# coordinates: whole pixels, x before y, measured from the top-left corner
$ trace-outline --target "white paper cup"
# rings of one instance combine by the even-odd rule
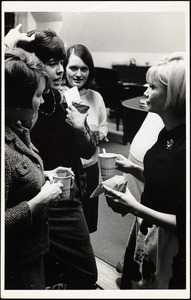
[[[73,180],[72,176],[69,172],[65,171],[63,172],[63,171],[56,174],[58,175],[54,175],[53,180],[55,182],[61,181],[61,182],[63,185],[62,190],[62,194],[60,196],[60,200],[58,201],[68,200],[70,199],[71,191],[71,189],[73,185]]]
[[[106,180],[114,176],[115,176],[115,168],[117,155],[113,153],[103,153],[99,154],[99,160],[101,172],[102,179],[105,180]]]

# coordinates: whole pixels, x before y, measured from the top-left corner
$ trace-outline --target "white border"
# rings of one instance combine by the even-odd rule
[[[84,12],[104,12],[137,11],[135,12],[144,11],[181,11],[185,12],[187,16],[186,35],[186,39],[187,43],[186,47],[188,55],[188,68],[187,70],[188,78],[190,73],[189,41],[189,1],[45,1],[2,1],[2,14],[1,18],[2,22],[1,26],[2,30],[2,44],[3,46],[4,26],[4,12],[21,11],[44,11],[44,7],[46,7],[45,11]],[[1,299],[37,299],[41,298],[50,299],[55,298],[60,299],[67,298],[84,299],[95,298],[93,299],[101,298],[114,299],[118,298],[123,299],[176,299],[190,299],[190,265],[188,265],[187,279],[188,283],[188,289],[184,291],[178,290],[138,290],[102,291],[98,290],[88,291],[25,291],[6,291],[2,289],[4,282],[3,276],[1,276]],[[1,144],[2,148],[1,159],[1,199],[4,198],[4,146],[4,129],[4,106],[1,104]],[[187,155],[188,159],[187,164],[190,167],[190,103],[188,100],[187,115]],[[190,201],[187,201],[187,237],[190,241]],[[1,251],[4,239],[4,214],[1,212]],[[3,274],[4,266],[3,255],[1,255],[1,274]],[[190,87],[188,79],[187,90],[187,96],[190,100]],[[187,167],[187,182],[190,183],[190,171]],[[2,68],[1,70],[2,86],[4,86],[4,73]],[[187,192],[187,199],[190,200],[190,186]],[[2,67],[4,64],[4,52],[2,48]],[[2,87],[1,92],[1,99],[4,99],[4,92]],[[4,212],[4,204],[1,200],[1,211]],[[190,244],[187,245],[187,253],[190,254]]]

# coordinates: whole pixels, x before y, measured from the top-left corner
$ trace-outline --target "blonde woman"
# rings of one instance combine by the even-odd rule
[[[146,76],[149,86],[146,93],[149,112],[157,113],[162,119],[164,123],[164,127],[160,132],[156,143],[146,152],[143,162],[143,167],[137,165],[124,157],[120,157],[117,161],[119,170],[131,174],[144,183],[144,187],[140,202],[136,200],[129,190],[124,193],[117,192],[105,186],[104,186],[106,194],[111,196],[107,198],[109,206],[115,211],[122,213],[130,213],[136,216],[136,221],[132,229],[127,246],[122,276],[121,289],[183,289],[186,285],[185,263],[186,231],[186,126],[185,121],[186,89],[185,66],[184,53],[174,53],[149,69]]]

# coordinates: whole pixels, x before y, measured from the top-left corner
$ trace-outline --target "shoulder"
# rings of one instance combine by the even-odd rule
[[[104,102],[102,95],[97,91],[90,89],[88,89],[88,93],[90,97],[91,95],[91,98],[97,99],[95,100],[100,102],[100,103]]]
[[[94,96],[98,98],[103,100],[103,98],[101,94],[97,91],[95,90],[91,90],[90,88],[90,90]]]
[[[15,153],[17,152],[15,148],[15,143],[19,143],[17,135],[12,131],[8,127],[8,130],[6,127],[5,136],[5,159],[6,161],[10,161],[13,160],[14,156]]]

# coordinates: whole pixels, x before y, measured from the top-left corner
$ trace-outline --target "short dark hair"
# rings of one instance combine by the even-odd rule
[[[65,59],[66,54],[66,50],[65,45],[62,39],[58,36],[54,30],[50,29],[35,29],[37,30],[32,30],[27,33],[28,36],[35,34],[35,39],[29,43],[28,41],[27,43],[22,41],[18,42],[17,46],[22,48],[29,52],[34,52],[39,59],[44,63],[46,63],[51,59],[53,58],[57,60],[61,60]]]
[[[49,80],[48,74],[47,74],[43,63],[36,57],[34,53],[30,53],[20,48],[13,48],[15,49],[5,51],[5,103],[7,107],[15,107],[32,108],[32,99],[38,86],[41,77],[45,77],[46,83],[46,88],[48,89],[50,85]]]
[[[86,83],[84,87],[87,88],[92,88],[92,89],[96,88],[95,77],[95,70],[94,65],[93,58],[90,52],[87,47],[81,44],[75,44],[68,48],[64,62],[64,67],[65,71],[70,57],[70,56],[74,50],[74,54],[77,56],[88,66],[89,70],[89,75]],[[67,82],[67,79],[66,80]]]

